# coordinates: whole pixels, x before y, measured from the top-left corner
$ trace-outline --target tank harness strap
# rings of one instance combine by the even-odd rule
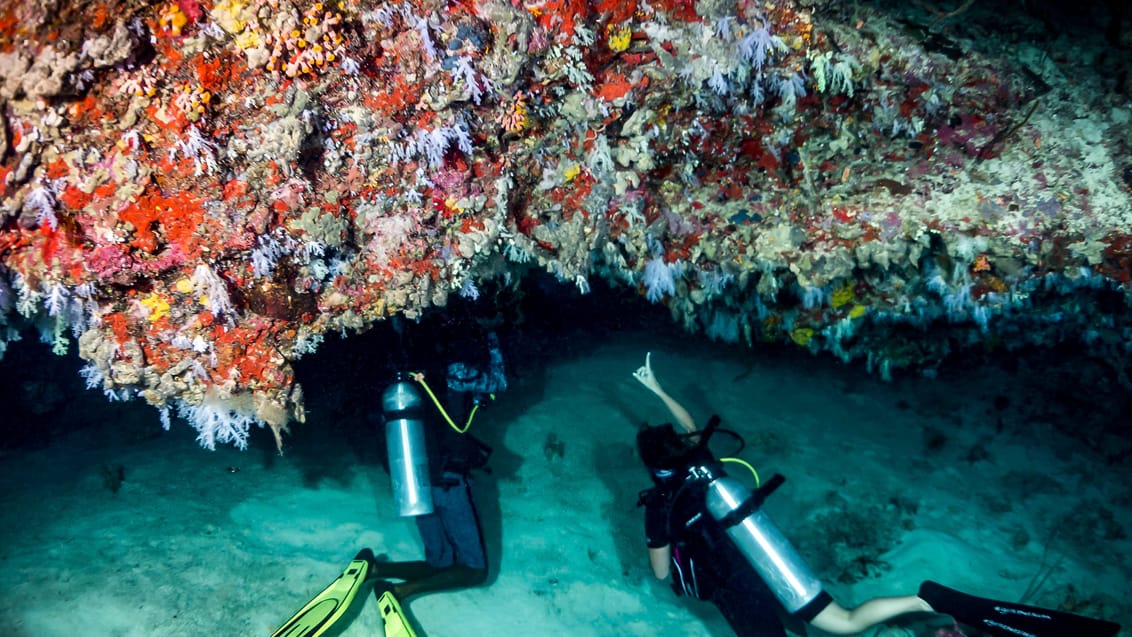
[[[404,408],[390,410],[385,414],[386,420],[420,420],[424,418],[426,413],[422,406],[415,405]]]
[[[785,482],[785,477],[776,473],[764,484],[753,491],[751,496],[732,511],[718,520],[723,529],[728,529],[738,524],[760,508],[769,496],[780,486]]]

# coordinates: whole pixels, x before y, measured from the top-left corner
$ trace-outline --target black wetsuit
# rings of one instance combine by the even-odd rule
[[[779,613],[780,608],[773,595],[716,521],[705,512],[703,485],[690,484],[684,489],[671,492],[662,485],[642,494],[642,503],[645,507],[645,527],[648,548],[672,547],[672,587],[678,595],[686,595],[711,602],[718,608],[738,637],[782,637],[786,635]]]
[[[483,537],[470,486],[469,473],[472,469],[480,468],[486,463],[487,453],[470,434],[459,434],[446,423],[437,418],[428,424],[427,432],[434,513],[415,517],[426,552],[426,560],[430,565],[441,568],[456,565],[464,566],[473,569],[486,569],[486,558]]]

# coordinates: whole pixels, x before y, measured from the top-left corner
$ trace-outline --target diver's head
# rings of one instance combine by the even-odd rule
[[[692,446],[686,441],[686,437],[677,433],[671,423],[655,426],[643,426],[638,432],[636,440],[638,455],[657,482],[666,482],[675,478],[682,477],[687,466]]]

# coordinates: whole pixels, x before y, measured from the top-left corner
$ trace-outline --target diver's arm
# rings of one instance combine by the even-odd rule
[[[662,390],[658,387],[656,393],[661,399],[677,421],[678,424],[688,433],[693,433],[697,431],[697,427],[694,420],[686,409]]]
[[[686,409],[664,391],[651,368],[651,352],[646,355],[646,363],[634,373],[634,377],[662,400],[680,426],[689,434],[697,431],[696,423]]]
[[[931,606],[917,596],[874,598],[851,610],[847,610],[835,602],[831,603],[810,622],[814,626],[829,633],[846,635],[858,633],[874,625],[896,616],[914,612],[933,612]]]
[[[671,560],[670,561],[671,549],[670,545],[666,545],[658,548],[648,548],[650,565],[654,574],[657,579],[665,579],[669,576]]]

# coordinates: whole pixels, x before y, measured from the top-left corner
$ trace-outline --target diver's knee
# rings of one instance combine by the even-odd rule
[[[485,583],[488,577],[488,571],[486,567],[477,568],[467,567],[468,571],[467,580],[470,586],[479,586]]]

